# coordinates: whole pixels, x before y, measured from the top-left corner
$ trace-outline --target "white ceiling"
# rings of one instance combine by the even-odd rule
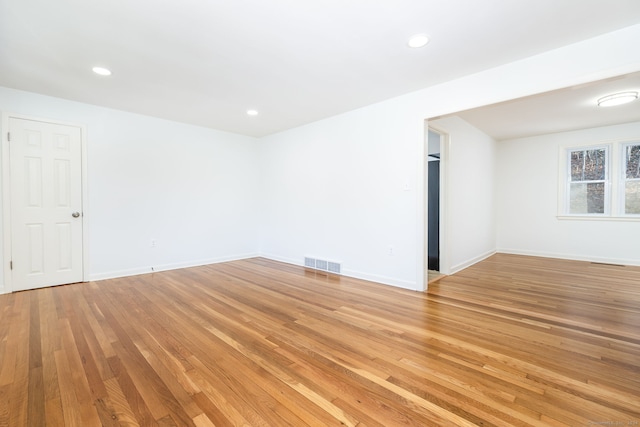
[[[640,22],[640,0],[241,0],[0,0],[0,85],[253,136],[263,136],[566,45]],[[426,48],[412,50],[406,46],[407,37],[416,33],[427,33],[432,41]],[[111,77],[98,77],[89,70],[97,64],[113,70]],[[261,113],[251,118],[244,112],[253,107]]]
[[[597,100],[603,96],[628,91],[640,92],[640,72],[599,81],[505,102],[452,114],[458,116],[498,141],[540,135],[640,121],[640,99],[628,104],[611,107],[597,107]]]

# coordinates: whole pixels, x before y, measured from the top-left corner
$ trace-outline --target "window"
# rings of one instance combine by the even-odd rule
[[[564,159],[560,163],[560,175],[562,180],[559,186],[559,217],[578,217],[594,219],[627,220],[640,221],[640,141],[636,139],[582,147],[561,147],[560,155]]]
[[[623,191],[623,212],[627,215],[640,215],[640,143],[631,143],[622,145],[623,161],[622,173]]]
[[[568,198],[568,213],[572,215],[603,215],[608,213],[609,183],[608,146],[603,146],[584,149],[568,149],[568,166],[569,174],[567,194]]]

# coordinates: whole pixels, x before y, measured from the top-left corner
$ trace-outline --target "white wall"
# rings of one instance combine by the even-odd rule
[[[256,183],[258,179],[257,139],[54,98],[0,87],[0,111],[86,125],[87,130],[89,199],[88,204],[90,275],[86,278],[93,279],[149,272],[152,266],[157,270],[252,256],[258,253]],[[158,247],[150,248],[150,239],[157,239]]]
[[[429,122],[425,121],[425,131],[427,138],[427,154],[440,154],[441,148],[441,135],[432,131],[429,131],[428,127],[428,123]]]
[[[299,264],[309,255],[342,261],[346,274],[413,289],[421,289],[424,281],[424,220],[424,120],[462,110],[640,70],[640,49],[629,50],[640,38],[640,24],[632,27],[436,86],[268,137],[263,139],[264,176],[263,181],[262,254],[268,257]],[[464,192],[450,192],[450,216],[463,230],[454,237],[450,255],[453,267],[462,268],[471,261],[482,258],[495,247],[495,235],[491,238],[492,222],[484,205],[480,217],[473,218],[478,200],[472,203]],[[450,167],[457,175],[456,189],[477,178],[463,172],[470,162],[464,153],[452,152]],[[466,245],[462,235],[470,230],[475,236],[471,245]],[[478,154],[490,163],[491,142],[484,142],[489,150]],[[489,182],[483,182],[481,194],[491,194]],[[413,181],[408,192],[404,190],[406,180]],[[388,255],[388,246],[394,246],[394,255]]]
[[[640,70],[640,49],[628,49],[640,40],[640,24],[625,29],[439,85],[261,139],[253,139],[7,89],[0,89],[0,110],[84,124],[88,128],[89,158],[90,256],[91,279],[147,271],[151,266],[170,267],[248,256],[259,251],[266,256],[300,264],[305,254],[342,261],[346,274],[413,289],[423,288],[425,247],[424,119],[462,110]],[[491,246],[490,236],[478,235],[473,247],[453,243],[450,256],[454,264],[464,266]],[[450,192],[451,211],[447,214],[459,224],[490,224],[486,218],[468,219],[473,213],[464,193]],[[462,152],[450,158],[452,171],[462,171],[470,162]],[[471,178],[460,172],[458,187]],[[159,247],[151,250],[149,240],[158,239]]]
[[[496,172],[499,197],[496,206],[498,230],[498,250],[502,252],[633,265],[640,265],[640,221],[558,219],[559,166],[561,147],[567,147],[640,138],[640,122],[596,128],[498,142]]]
[[[380,103],[379,105],[263,139],[263,193],[269,195],[263,209],[262,250],[263,256],[297,264],[302,263],[304,255],[343,262],[343,273],[349,275],[405,287],[413,287],[415,280],[413,274],[418,238],[405,230],[416,230],[416,170],[414,163],[421,154],[417,145],[413,144],[415,134],[420,136],[422,123],[412,124],[411,119],[401,111]]]
[[[440,165],[446,169],[446,180],[442,190],[448,195],[445,210],[446,230],[440,241],[445,245],[445,274],[452,274],[493,254],[496,250],[496,231],[494,209],[494,186],[496,142],[490,137],[457,116],[430,121],[428,124],[447,134],[449,141],[445,156]]]

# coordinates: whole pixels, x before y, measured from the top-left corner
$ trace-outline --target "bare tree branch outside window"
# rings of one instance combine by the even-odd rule
[[[624,159],[625,163],[624,168],[625,177],[624,184],[624,213],[632,215],[640,215],[640,144],[630,144],[624,146]]]
[[[570,151],[570,168],[571,176],[569,190],[570,199],[569,204],[569,213],[574,214],[603,214],[605,211],[605,196],[607,173],[606,167],[607,161],[607,148],[596,148],[594,149]]]

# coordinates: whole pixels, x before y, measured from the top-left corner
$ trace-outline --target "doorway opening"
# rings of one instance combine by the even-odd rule
[[[427,180],[426,209],[427,213],[426,226],[426,249],[427,283],[432,284],[445,276],[446,271],[444,267],[443,246],[442,242],[444,237],[442,232],[444,229],[443,202],[445,194],[443,190],[444,172],[443,152],[445,151],[446,134],[427,126],[426,145],[426,168]]]

